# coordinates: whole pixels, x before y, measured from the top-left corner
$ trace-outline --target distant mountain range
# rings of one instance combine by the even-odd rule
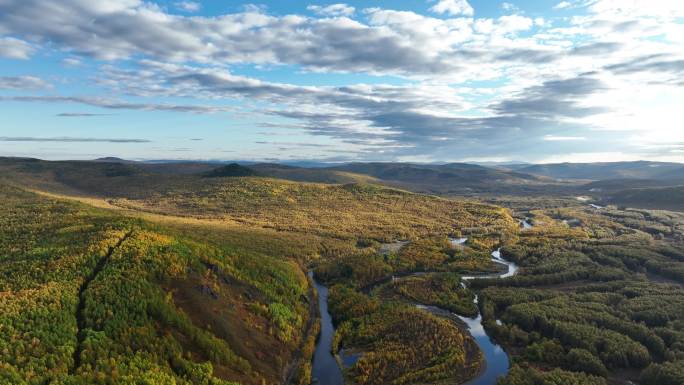
[[[330,168],[333,170],[342,171],[371,176],[386,184],[408,189],[413,191],[440,194],[463,194],[498,191],[509,189],[522,192],[541,186],[558,184],[549,178],[524,173],[501,168],[496,168],[464,163],[455,163],[440,165],[408,164],[402,163],[353,163]]]
[[[382,179],[401,179],[417,172],[445,172],[449,176],[472,176],[478,173],[483,173],[489,177],[503,177],[508,180],[512,177],[533,180],[542,177],[557,179],[592,181],[621,179],[642,180],[684,180],[684,164],[677,163],[642,161],[623,162],[571,163],[543,164],[532,164],[521,162],[448,163],[419,164],[415,163],[380,162],[330,163],[315,161],[285,161],[277,163],[264,163],[235,160],[228,161],[210,160],[156,160],[134,161],[113,157],[106,157],[93,160],[98,162],[140,164],[149,169],[161,170],[182,166],[180,171],[194,169],[209,169],[222,165],[234,163],[249,167],[268,169],[275,172],[279,169],[316,169],[344,171],[370,175]]]
[[[586,195],[605,203],[650,208],[684,209],[684,164],[641,161],[633,162],[544,164],[537,165],[521,164],[502,166],[487,166],[464,163],[437,164],[381,163],[315,164],[311,167],[269,163],[194,161],[168,161],[160,160],[140,162],[110,157],[87,161],[67,161],[53,162],[27,158],[0,158],[0,177],[10,175],[32,181],[37,185],[49,184],[99,194],[110,185],[125,189],[125,184],[117,183],[111,178],[130,178],[142,183],[162,183],[166,185],[197,183],[201,184],[204,178],[249,177],[262,177],[304,182],[332,184],[377,184],[416,192],[447,196],[511,195],[526,196],[552,195],[557,196],[571,196]]]

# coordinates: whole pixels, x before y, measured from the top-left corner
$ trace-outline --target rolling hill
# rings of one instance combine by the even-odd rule
[[[468,195],[485,193],[532,194],[567,188],[568,186],[546,178],[509,170],[462,163],[457,163],[438,165],[399,163],[352,163],[329,168],[327,170],[341,171],[364,175],[374,178],[375,182],[416,192],[440,195]]]
[[[150,209],[180,191],[186,191],[182,198],[174,198],[176,203],[187,198],[187,191],[201,191],[210,196],[216,196],[218,189],[231,184],[230,178],[249,178],[254,185],[273,183],[276,179],[285,186],[285,181],[333,186],[352,185],[373,185],[441,196],[489,196],[506,195],[529,196],[567,196],[588,195],[606,203],[624,204],[657,209],[682,209],[684,202],[678,201],[680,195],[667,196],[659,189],[684,185],[683,165],[672,163],[637,162],[617,163],[537,165],[510,166],[519,170],[514,170],[459,163],[435,165],[400,163],[354,163],[325,167],[308,168],[268,163],[250,164],[194,162],[152,163],[124,161],[117,158],[108,158],[95,161],[64,161],[54,162],[22,158],[0,158],[0,178],[20,181],[22,186],[59,193],[125,200],[128,206],[142,204]],[[219,215],[205,203],[203,215]],[[642,189],[658,189],[647,199],[648,192]],[[193,197],[206,203],[207,197]],[[533,175],[532,172],[548,175]]]
[[[684,211],[684,186],[676,186],[672,187],[638,188],[633,188],[611,192],[604,200],[609,203],[622,206],[651,209],[657,209],[679,211]]]
[[[580,163],[545,164],[512,166],[517,171],[523,173],[538,175],[558,179],[602,180],[611,179],[664,179],[684,181],[684,165],[676,163],[652,162],[648,161],[637,161],[633,162]]]
[[[381,184],[381,181],[371,176],[352,172],[319,167],[309,168],[285,165],[265,163],[261,163],[248,166],[260,175],[281,179],[303,182],[309,182],[335,184],[360,183],[372,183]]]
[[[375,239],[404,238],[419,234],[441,233],[448,234],[455,231],[452,224],[457,218],[462,227],[491,226],[501,230],[515,222],[496,218],[510,218],[504,211],[489,206],[417,194],[376,184],[358,183],[372,178],[334,170],[309,170],[304,179],[322,178],[330,175],[337,176],[336,182],[350,181],[355,183],[323,183],[299,182],[269,177],[265,171],[272,170],[294,173],[303,173],[299,168],[264,166],[252,168],[236,165],[221,166],[210,172],[196,175],[152,173],[135,164],[92,162],[60,162],[8,160],[0,163],[0,176],[15,185],[62,194],[101,198],[118,207],[160,214],[231,221],[280,230],[347,238],[360,234]]]
[[[354,163],[328,167],[308,168],[275,164],[230,164],[195,162],[153,163],[121,161],[117,159],[106,159],[93,162],[83,161],[65,161],[53,162],[15,158],[0,158],[0,169],[6,173],[24,178],[40,186],[66,187],[106,196],[125,196],[124,189],[130,194],[128,186],[121,186],[116,176],[127,176],[137,185],[145,184],[160,189],[191,183],[199,178],[209,176],[254,176],[302,182],[333,184],[360,183],[382,185],[415,192],[439,195],[512,194],[539,194],[560,193],[576,185],[572,183],[559,182],[552,179],[509,170],[461,163],[434,165],[399,163]]]

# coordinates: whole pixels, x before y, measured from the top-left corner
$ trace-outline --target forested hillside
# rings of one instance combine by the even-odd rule
[[[364,183],[336,184],[303,183],[260,177],[201,176],[150,174],[127,164],[80,162],[24,162],[8,161],[1,175],[12,183],[54,192],[103,198],[113,205],[123,208],[172,215],[219,220],[260,227],[268,227],[283,231],[313,234],[325,237],[354,239],[363,238],[382,240],[402,239],[419,235],[459,233],[460,229],[491,227],[490,231],[498,231],[515,225],[506,216],[503,209],[471,202],[442,199]]]
[[[392,240],[437,233],[446,234],[457,232],[462,228],[490,226],[493,230],[502,229],[513,224],[505,222],[504,210],[475,203],[465,203],[364,184],[330,185],[291,182],[273,179],[253,178],[225,178],[191,189],[177,189],[141,199],[116,199],[111,202],[117,206],[158,213],[220,219],[273,228],[283,231],[309,233],[328,237],[365,238]]]
[[[281,373],[301,341],[309,315],[306,295],[308,284],[302,271],[292,262],[253,251],[248,254],[238,253],[230,244],[199,242],[149,224],[76,205],[43,198],[14,188],[0,186],[1,208],[0,236],[2,253],[0,266],[0,383],[21,384],[61,383],[66,384],[119,383],[181,384],[275,383],[280,381]]]
[[[0,187],[0,372],[0,383],[35,384],[147,383],[152,384],[308,384],[311,380],[311,360],[318,333],[315,292],[307,271],[329,287],[329,308],[336,327],[332,355],[342,350],[358,353],[358,359],[343,370],[349,384],[387,384],[460,383],[479,374],[485,363],[482,353],[456,314],[472,318],[481,312],[485,329],[508,353],[513,367],[500,385],[627,385],[678,385],[684,382],[684,215],[674,212],[592,207],[574,198],[488,198],[497,205],[422,195],[375,185],[303,183],[253,176],[151,174],[128,164],[77,162],[58,164],[31,161],[4,167]],[[517,276],[501,279],[477,279],[464,286],[461,277],[496,272],[502,268],[489,255],[500,246],[503,257],[521,266]],[[518,221],[526,218],[533,228],[524,228]],[[97,209],[75,200],[97,204]]]
[[[208,185],[228,195],[202,200],[202,189],[188,190],[183,197],[169,200],[179,204],[161,212],[179,220],[151,223],[137,218],[136,211],[102,210],[39,195],[2,184],[3,220],[0,230],[3,240],[0,285],[3,302],[3,373],[10,383],[125,383],[130,382],[207,384],[234,383],[246,384],[309,383],[310,359],[317,330],[313,321],[313,293],[305,275],[308,264],[348,257],[363,258],[375,255],[384,240],[402,237],[417,241],[394,268],[404,270],[445,258],[436,251],[425,253],[419,239],[428,234],[481,236],[484,242],[515,230],[515,222],[500,207],[452,201],[370,186],[328,186],[246,178],[213,178],[222,182]],[[434,330],[461,344],[469,339],[464,331],[452,324],[414,310],[408,313],[432,326],[426,329],[418,324],[411,334],[400,333],[395,338],[431,338]],[[429,350],[422,359],[407,363],[402,373],[417,373],[433,365]],[[453,264],[489,266],[488,258],[457,255],[450,257]],[[204,210],[187,203],[201,201],[214,207],[206,222],[194,223],[191,217]],[[466,363],[465,350],[453,351],[453,365]],[[380,363],[392,362],[393,356],[378,357]],[[474,372],[458,369],[460,379]]]
[[[558,374],[546,373],[546,368],[553,367],[598,377],[578,383],[602,384],[607,377],[608,383],[624,383],[628,380],[646,385],[679,384],[684,380],[684,249],[681,242],[684,216],[674,213],[573,207],[532,211],[534,228],[521,232],[517,243],[504,246],[503,253],[522,267],[520,275],[502,280],[481,280],[473,282],[474,288],[481,289],[481,306],[487,327],[516,357],[514,370],[502,384],[554,383],[552,378],[559,379]]]
[[[570,163],[527,165],[520,165],[512,168],[522,173],[526,173],[562,179],[575,179],[596,180],[633,178],[644,179],[659,179],[684,180],[684,166],[679,163],[656,162],[642,161],[636,161],[632,162],[608,162],[586,163]]]
[[[623,206],[645,208],[664,209],[684,211],[684,186],[676,187],[635,188],[632,188],[611,192],[606,199],[607,202]]]

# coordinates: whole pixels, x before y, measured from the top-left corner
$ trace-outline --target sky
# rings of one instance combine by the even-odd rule
[[[684,162],[684,6],[680,0],[508,0],[404,0],[331,2],[278,0],[254,3],[228,0],[180,1],[108,0],[0,0],[0,156],[27,156],[48,159],[90,159],[109,156],[140,160],[171,159],[274,161],[531,162],[540,163],[645,160]]]

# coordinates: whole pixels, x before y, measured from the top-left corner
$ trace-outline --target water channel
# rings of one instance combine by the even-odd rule
[[[482,370],[476,377],[465,383],[465,385],[495,385],[497,377],[504,376],[508,373],[510,365],[508,356],[500,346],[493,342],[486,332],[482,324],[482,316],[478,313],[477,317],[471,318],[458,315],[437,307],[417,304],[418,308],[440,315],[446,316],[453,315],[457,317],[466,325],[467,329],[483,353],[485,362]],[[344,380],[342,372],[336,359],[331,352],[332,342],[335,330],[328,308],[328,288],[314,280],[318,295],[321,318],[321,331],[314,355],[312,371],[313,383],[321,385],[344,385]],[[485,278],[504,278],[513,276],[518,272],[517,264],[503,259],[499,248],[492,253],[492,261],[506,267],[505,272],[498,273],[466,276],[462,276],[462,286],[466,287],[468,281]],[[341,351],[342,360],[346,366],[355,363],[359,356],[355,355],[348,356]],[[468,238],[453,238],[449,241],[455,246],[464,244]],[[474,302],[478,303],[478,299],[476,294]],[[412,275],[419,275],[424,273],[419,272]]]

